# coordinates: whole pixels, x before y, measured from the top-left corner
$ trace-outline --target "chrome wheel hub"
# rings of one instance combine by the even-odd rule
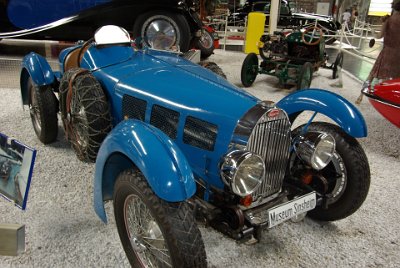
[[[179,34],[178,27],[174,21],[169,18],[165,16],[158,16],[156,19],[152,18],[145,22],[142,32],[142,36],[145,38],[145,42],[149,44],[153,48],[163,50],[169,50],[173,48],[178,45],[180,39]]]

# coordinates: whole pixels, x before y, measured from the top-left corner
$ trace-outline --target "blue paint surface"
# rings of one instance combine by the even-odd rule
[[[61,19],[69,16],[76,15],[81,12],[106,3],[111,2],[111,0],[42,0],[38,1],[26,0],[10,0],[7,9],[7,13],[11,23],[20,28],[24,29],[28,29],[44,25]]]

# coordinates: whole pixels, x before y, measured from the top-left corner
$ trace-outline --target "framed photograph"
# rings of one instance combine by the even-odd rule
[[[0,133],[0,195],[10,201],[16,203],[14,204],[23,210],[27,207],[26,206],[30,184],[36,155],[36,150],[33,149],[13,139],[9,139],[6,135]]]

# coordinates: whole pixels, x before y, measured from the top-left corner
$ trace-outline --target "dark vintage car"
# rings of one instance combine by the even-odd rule
[[[345,218],[357,211],[367,197],[370,181],[369,161],[357,139],[367,135],[366,124],[361,114],[354,105],[339,95],[320,89],[298,90],[276,103],[259,99],[234,86],[221,77],[173,52],[133,47],[126,31],[115,26],[106,26],[96,32],[95,38],[88,42],[63,50],[59,56],[61,71],[53,71],[46,60],[38,54],[31,53],[24,57],[21,74],[21,91],[24,104],[29,105],[34,129],[40,140],[46,143],[53,142],[57,137],[59,111],[65,133],[80,159],[96,161],[94,184],[94,205],[97,215],[106,223],[107,217],[103,201],[113,200],[114,214],[120,238],[132,267],[207,267],[204,243],[197,224],[203,221],[232,238],[243,241],[260,239],[263,228],[271,228],[290,219],[298,221],[307,216],[322,221],[333,221]],[[332,123],[314,121],[316,113],[332,118]],[[302,124],[296,119],[305,111],[302,121],[310,115],[308,123]]]
[[[278,26],[283,28],[287,27],[291,28],[292,27],[303,26],[317,22],[317,26],[323,30],[325,34],[334,35],[341,27],[340,23],[333,20],[332,17],[315,14],[299,12],[299,13],[292,12],[289,3],[285,0],[281,0],[279,9]],[[250,1],[245,2],[243,6],[237,9],[232,11],[231,15],[228,18],[228,24],[233,25],[244,25],[245,20],[250,12],[264,12],[267,16],[266,25],[269,25],[269,17],[271,2],[269,1]],[[334,42],[334,38],[327,38],[326,43],[328,44]]]
[[[179,46],[181,51],[187,51],[191,47],[201,44],[198,39],[201,34],[202,24],[192,7],[194,3],[190,0],[150,0],[146,1],[134,0],[100,0],[96,1],[88,0],[42,0],[38,1],[22,0],[6,0],[0,2],[0,38],[20,38],[39,39],[68,40],[72,41],[89,39],[100,26],[110,24],[118,25],[127,29],[132,32],[134,37],[141,36],[152,46],[155,37],[161,35],[165,36],[162,46]]]

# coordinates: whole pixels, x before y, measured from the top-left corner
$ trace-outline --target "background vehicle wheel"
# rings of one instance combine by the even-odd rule
[[[317,192],[327,197],[327,209],[322,206],[318,206],[313,210],[308,212],[308,216],[314,219],[326,221],[333,221],[345,218],[357,211],[367,197],[370,183],[370,173],[368,161],[364,151],[356,139],[350,136],[339,127],[330,123],[316,122],[312,122],[307,130],[312,131],[317,131],[330,134],[336,140],[336,146],[334,156],[331,162],[314,176],[322,178],[320,179],[313,179],[310,185]],[[294,136],[298,134],[304,126],[300,126],[293,131]]]
[[[303,64],[299,72],[297,83],[297,89],[306,89],[310,87],[312,79],[313,73],[313,65],[309,62],[307,62]]]
[[[141,36],[148,46],[158,49],[170,49],[175,46],[175,47],[179,46],[181,52],[185,52],[189,50],[191,37],[190,30],[188,23],[183,15],[162,11],[153,11],[139,16],[135,22],[133,29],[133,37],[135,38]]]
[[[227,79],[226,75],[225,74],[221,68],[214,62],[211,62],[203,61],[198,64],[205,68],[219,75],[225,79]]]
[[[60,105],[61,115],[65,132],[68,139],[72,144],[72,146],[78,158],[83,161],[95,161],[98,151],[103,140],[111,129],[111,120],[109,108],[106,97],[100,85],[93,75],[84,69],[76,68],[68,71],[63,75],[60,84]],[[70,80],[73,79],[72,84],[72,95],[70,101],[67,98]]]
[[[258,58],[256,54],[255,53],[251,53],[246,56],[246,57],[242,65],[241,72],[241,81],[243,85],[243,86],[248,87],[252,85],[255,80],[257,75],[258,75]]]
[[[58,107],[57,99],[51,87],[52,86],[41,86],[41,87],[34,85],[34,84],[31,78],[28,79],[29,105],[29,109],[32,122],[35,132],[40,141],[46,144],[53,142],[56,140],[58,132],[57,111],[57,105]]]
[[[114,213],[121,242],[132,267],[207,267],[206,255],[202,238],[194,218],[193,213],[188,204],[184,202],[174,203],[167,202],[157,197],[148,184],[142,173],[137,170],[128,170],[120,174],[115,184],[113,200],[114,202]]]
[[[195,47],[201,51],[201,58],[204,59],[208,58],[211,54],[212,55],[215,48],[214,47],[214,38],[212,34],[207,29],[203,28],[202,35],[198,38],[196,38],[195,43]]]
[[[335,61],[332,66],[332,79],[334,79],[338,78],[338,67],[342,68],[343,64],[343,52],[339,52],[336,57]]]

